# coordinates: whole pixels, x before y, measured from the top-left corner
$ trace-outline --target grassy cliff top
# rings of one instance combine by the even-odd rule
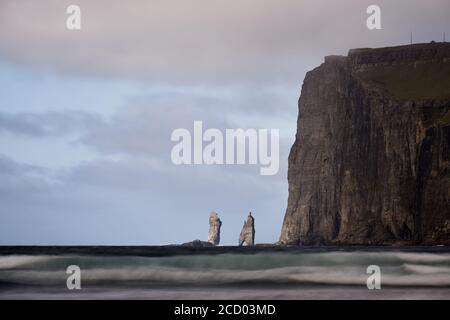
[[[354,49],[349,52],[349,58],[355,75],[359,78],[370,83],[382,86],[395,98],[401,100],[445,100],[450,99],[450,43],[430,43],[428,44],[421,44],[373,49]]]

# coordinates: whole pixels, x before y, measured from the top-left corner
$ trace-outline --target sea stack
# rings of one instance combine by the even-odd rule
[[[244,224],[241,231],[239,239],[239,246],[245,245],[249,246],[253,246],[254,244],[255,235],[254,218],[251,213],[250,211],[246,221],[244,221]]]
[[[208,241],[214,245],[218,245],[220,242],[220,230],[222,223],[217,213],[213,211],[213,212],[210,213],[209,218],[209,224]]]
[[[431,43],[372,49],[352,49],[347,56],[328,56],[320,66],[307,73],[303,83],[299,104],[296,139],[290,151],[288,175],[289,191],[288,203],[280,237],[281,244],[432,244],[450,244],[450,43]]]

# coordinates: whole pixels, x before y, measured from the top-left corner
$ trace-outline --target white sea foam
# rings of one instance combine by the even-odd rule
[[[41,262],[49,261],[50,257],[48,256],[38,256],[18,255],[11,255],[7,256],[0,256],[0,270],[5,269],[17,268],[20,267]]]

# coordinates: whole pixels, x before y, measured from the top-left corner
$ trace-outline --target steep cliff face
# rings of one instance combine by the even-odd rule
[[[322,65],[307,73],[303,85],[299,105],[296,140],[290,152],[288,177],[289,187],[289,199],[280,239],[282,244],[450,244],[450,43],[433,43],[388,48],[351,50],[348,56],[328,56]]]

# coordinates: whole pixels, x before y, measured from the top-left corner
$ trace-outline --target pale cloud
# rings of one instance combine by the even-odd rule
[[[169,163],[136,158],[124,158],[117,160],[97,160],[83,163],[68,170],[57,171],[17,162],[2,156],[0,160],[0,201],[1,205],[0,244],[31,244],[146,244],[179,243],[197,238],[206,239],[208,213],[212,210],[219,211],[224,222],[222,243],[235,244],[244,217],[252,209],[258,218],[258,240],[267,242],[276,241],[282,214],[277,203],[284,201],[287,191],[283,179],[262,177],[252,173],[251,168],[227,168],[216,166],[174,166]],[[54,181],[49,181],[50,176],[54,176]]]
[[[50,112],[40,113],[28,112],[10,113],[0,112],[0,132],[7,132],[15,135],[32,137],[36,138],[68,135],[85,131],[91,128],[98,127],[102,121],[99,115],[96,115],[92,113],[76,111],[66,111],[62,112]]]
[[[425,42],[442,39],[442,32],[449,29],[450,4],[447,0],[417,1],[397,0],[376,2],[382,8],[382,30],[370,31],[366,28],[366,9],[373,1],[358,1],[344,0],[331,2],[310,0],[247,0],[239,1],[205,0],[187,1],[183,0],[155,1],[133,0],[124,5],[123,1],[113,0],[80,0],[76,2],[82,8],[82,31],[67,31],[65,22],[67,6],[73,2],[67,0],[23,1],[5,0],[0,3],[0,55],[5,59],[18,62],[44,66],[67,72],[108,76],[142,77],[157,81],[197,82],[240,81],[301,82],[303,73],[311,66],[318,64],[326,54],[344,54],[352,47],[389,45],[409,42],[409,31],[415,31],[415,41]]]

